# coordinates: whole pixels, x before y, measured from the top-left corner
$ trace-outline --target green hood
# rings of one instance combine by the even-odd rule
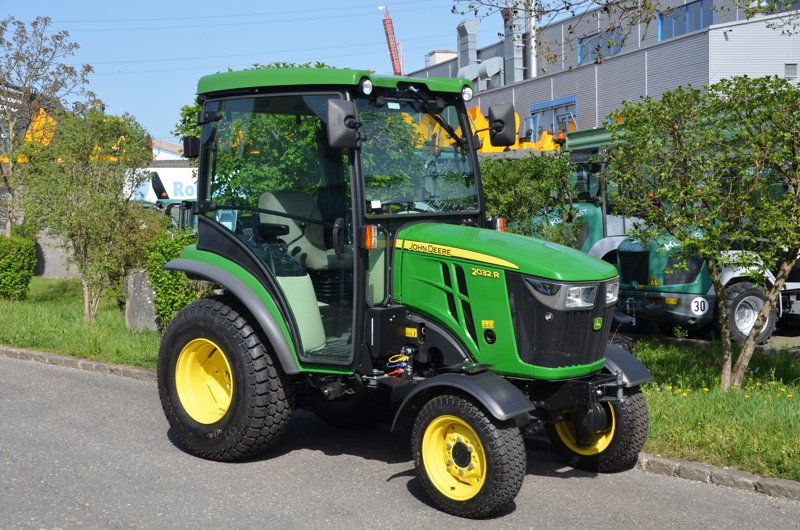
[[[524,236],[491,230],[459,225],[435,223],[417,223],[402,229],[397,234],[396,247],[405,251],[417,252],[464,260],[548,279],[572,282],[605,280],[618,275],[614,266],[577,250],[557,244]]]

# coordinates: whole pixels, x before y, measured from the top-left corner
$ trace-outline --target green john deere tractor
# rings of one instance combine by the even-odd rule
[[[473,135],[464,104],[472,98],[472,85],[464,80],[382,77],[366,71],[326,69],[269,69],[224,73],[201,78],[198,88],[202,137],[185,139],[186,154],[199,157],[197,201],[183,204],[197,219],[198,241],[165,267],[214,283],[219,293],[186,306],[164,331],[157,370],[161,402],[177,442],[189,452],[205,458],[228,461],[248,458],[267,449],[282,433],[294,409],[307,407],[329,423],[350,426],[388,419],[393,429],[412,428],[412,455],[424,489],[441,509],[465,517],[487,517],[506,507],[517,495],[527,469],[523,433],[543,433],[571,466],[608,472],[632,468],[646,438],[648,411],[639,386],[652,378],[647,369],[625,350],[607,344],[612,309],[617,299],[618,279],[614,266],[578,251],[493,229],[504,224],[486,219]],[[515,140],[513,109],[508,104],[489,108],[493,145],[511,145]]]

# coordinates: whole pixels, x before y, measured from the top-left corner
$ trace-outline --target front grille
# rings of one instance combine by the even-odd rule
[[[648,285],[648,272],[649,252],[632,252],[618,251],[618,259],[620,270],[620,279],[622,283],[627,284],[634,282],[641,285]]]
[[[549,308],[537,300],[526,287],[524,278],[521,274],[507,273],[507,281],[516,341],[519,354],[522,361],[529,364],[543,367],[554,368],[590,364],[602,358],[609,333],[613,306],[606,306],[604,302],[606,296],[603,284],[598,290],[595,305],[591,310],[575,311],[557,311]],[[603,326],[598,332],[593,329],[594,320],[599,317],[603,318]],[[548,323],[546,316],[549,312],[553,318]]]

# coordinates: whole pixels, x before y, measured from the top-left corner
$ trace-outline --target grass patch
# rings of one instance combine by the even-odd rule
[[[755,353],[741,389],[728,392],[719,391],[721,348],[716,344],[707,349],[678,347],[653,341],[639,341],[634,351],[656,377],[656,382],[645,385],[644,390],[650,408],[651,426],[645,451],[721,466],[728,466],[762,475],[800,480],[800,365],[786,352],[768,355]]]
[[[0,344],[38,349],[111,363],[137,366],[155,369],[160,336],[157,332],[144,331],[134,332],[127,329],[123,316],[112,299],[104,296],[97,314],[97,322],[91,326],[83,321],[81,283],[77,280],[59,280],[34,278],[26,301],[10,301],[0,300]]]

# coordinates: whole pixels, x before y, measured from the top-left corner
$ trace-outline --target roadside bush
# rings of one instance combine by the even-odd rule
[[[491,216],[503,216],[507,218],[509,231],[576,247],[582,223],[580,219],[573,221],[571,190],[569,186],[569,175],[573,168],[567,153],[540,155],[532,152],[529,156],[517,158],[496,157],[480,159],[480,164],[487,214]]]
[[[196,242],[196,234],[190,232],[165,229],[159,235],[152,239],[147,247],[147,254],[145,264],[149,280],[155,294],[154,303],[158,327],[162,331],[181,308],[205,295],[208,289],[204,282],[189,280],[184,273],[177,271],[169,271],[162,269],[166,263],[178,257],[185,246]]]
[[[36,263],[35,241],[27,238],[0,236],[0,298],[14,300],[24,300],[27,296]]]

